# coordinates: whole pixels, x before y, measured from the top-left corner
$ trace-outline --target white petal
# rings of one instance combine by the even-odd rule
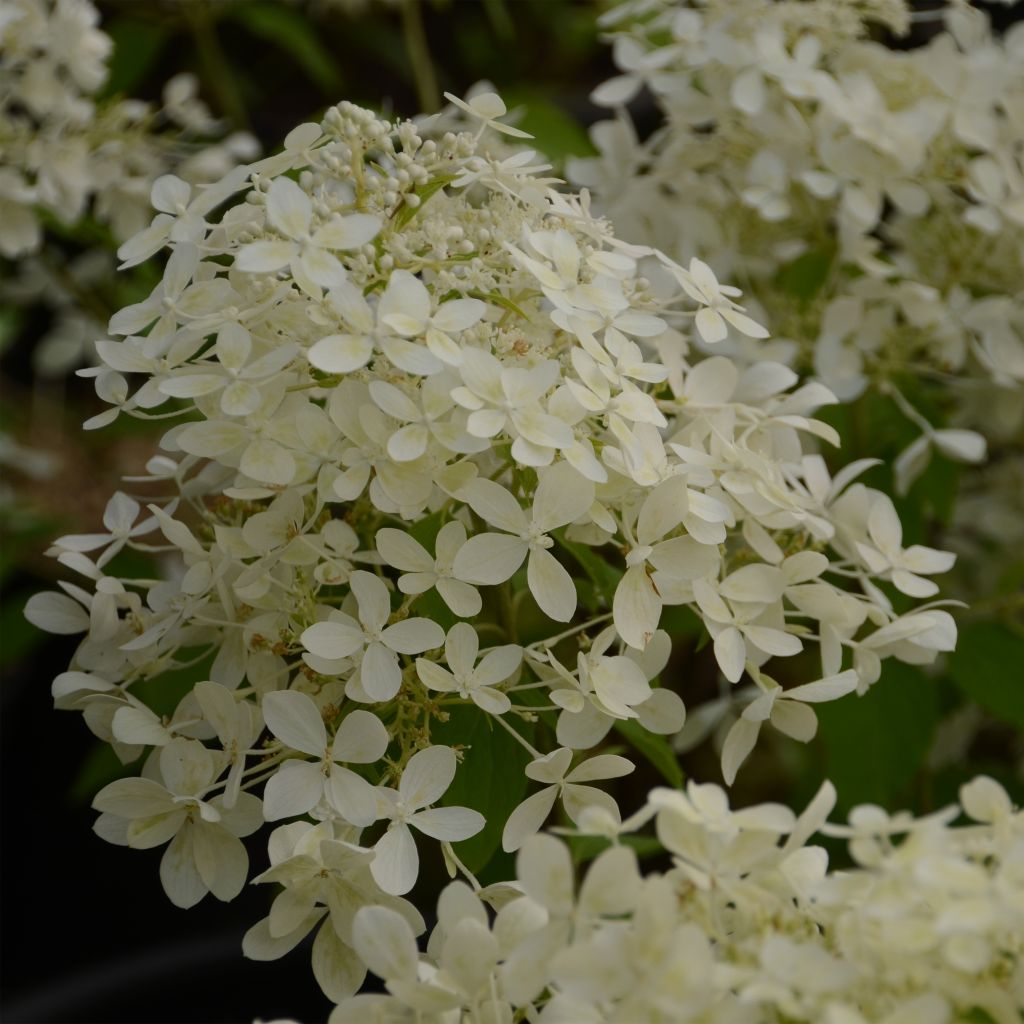
[[[721,312],[723,317],[735,328],[745,335],[754,338],[765,338],[769,336],[768,330],[746,315],[731,309],[723,309]]]
[[[307,628],[300,636],[300,641],[305,649],[319,657],[332,660],[346,657],[354,653],[364,645],[364,635],[351,619],[347,623],[331,621],[317,623]]]
[[[127,818],[139,818],[152,816],[165,813],[175,807],[172,798],[165,788],[155,781],[144,778],[131,777],[110,783],[98,792],[92,803],[93,809]]]
[[[425,327],[430,315],[430,295],[423,283],[414,275],[408,271],[399,269],[392,272],[387,286],[381,298],[378,310],[378,317],[383,322],[393,314],[400,314],[412,318],[421,328]]]
[[[517,876],[528,896],[557,916],[567,915],[572,910],[573,898],[573,872],[571,859],[567,846],[552,837],[545,835],[536,835],[527,839],[520,851],[517,860]]]
[[[89,614],[80,604],[65,594],[49,591],[36,594],[29,598],[24,610],[25,618],[36,627],[50,633],[68,635],[88,631],[90,622]]]
[[[460,550],[453,563],[453,574],[467,583],[494,585],[509,579],[519,568],[526,556],[529,549],[527,541],[505,534],[486,533],[470,538]]]
[[[739,379],[738,369],[732,361],[723,357],[716,356],[702,361],[692,368],[686,378],[684,389],[685,396],[694,402],[703,405],[716,405],[728,402],[736,390]]]
[[[369,867],[373,877],[382,890],[393,895],[404,895],[415,885],[419,864],[418,852],[410,831],[406,825],[400,823],[384,834],[374,847],[375,856]]]
[[[626,758],[616,755],[604,754],[589,758],[568,773],[566,781],[577,784],[594,781],[623,777],[635,771],[635,765]]]
[[[292,262],[293,273],[297,283],[315,299],[319,300],[319,294],[312,293],[302,280],[303,276],[321,288],[330,289],[338,286],[346,280],[346,270],[334,255],[316,247],[308,247],[299,256],[297,260]]]
[[[936,445],[943,454],[952,459],[968,463],[978,463],[984,461],[986,454],[986,439],[975,431],[958,429],[942,429],[934,432],[933,439]]]
[[[387,451],[390,458],[397,462],[411,462],[421,457],[426,451],[429,439],[429,432],[425,425],[417,423],[408,425],[398,430],[389,439],[387,445]]]
[[[736,627],[730,626],[718,633],[714,640],[714,648],[716,659],[723,674],[728,681],[734,683],[738,681],[743,674],[746,658],[746,650],[742,635]]]
[[[350,577],[350,587],[358,602],[360,620],[368,630],[375,633],[383,628],[391,613],[390,598],[387,586],[375,575],[363,570],[354,570]]]
[[[782,595],[786,580],[782,572],[776,567],[763,564],[750,564],[736,570],[723,580],[719,587],[720,594],[727,599],[737,601],[769,604],[778,600]]]
[[[432,319],[433,326],[443,332],[456,332],[464,330],[476,324],[483,316],[486,311],[486,304],[477,299],[463,298],[442,303]]]
[[[360,680],[367,695],[378,701],[390,700],[400,690],[402,674],[397,655],[380,642],[373,642],[368,645],[363,657],[360,670]]]
[[[542,473],[534,496],[533,513],[533,525],[542,532],[546,533],[575,521],[588,511],[594,500],[594,485],[568,463],[560,462]]]
[[[484,817],[476,811],[468,808],[452,806],[432,808],[416,812],[409,820],[410,824],[432,838],[444,841],[455,842],[464,840],[478,833],[486,823]]]
[[[292,238],[298,238],[308,232],[312,215],[312,200],[292,179],[285,177],[278,177],[272,182],[266,196],[266,204],[267,218],[271,225],[283,234]]]
[[[376,405],[388,415],[402,422],[406,422],[416,420],[420,413],[415,403],[402,391],[394,385],[380,380],[370,382],[369,389],[370,395]]]
[[[160,876],[162,885],[168,897],[175,906],[186,909],[196,905],[206,894],[208,890],[200,877],[196,868],[192,852],[192,829],[185,828],[177,834],[165,851],[160,864]]]
[[[259,438],[250,443],[243,453],[239,466],[241,472],[259,482],[276,485],[285,485],[290,483],[296,472],[296,465],[293,456],[283,447],[275,442]]]
[[[384,755],[389,739],[387,730],[377,716],[364,710],[356,710],[349,713],[339,726],[332,745],[332,758],[336,761],[363,764],[374,763]]]
[[[298,248],[294,243],[286,241],[260,241],[243,245],[239,250],[234,262],[235,269],[251,273],[267,273],[279,270],[289,265],[298,255]]]
[[[369,361],[373,352],[373,340],[369,337],[347,334],[336,334],[322,338],[311,347],[308,353],[309,362],[317,369],[330,374],[348,373],[365,366]]]
[[[673,735],[681,730],[685,722],[686,710],[683,701],[674,691],[663,687],[655,688],[649,698],[635,707],[640,725],[651,732],[663,735]]]
[[[800,742],[809,742],[816,734],[818,722],[812,707],[795,701],[784,700],[777,701],[773,709],[770,720],[772,725],[781,732]]]
[[[476,705],[489,714],[498,715],[504,714],[511,709],[511,701],[507,695],[497,690],[487,686],[475,686],[470,695]]]
[[[807,702],[823,702],[837,699],[853,691],[857,686],[857,674],[852,670],[848,670],[834,676],[796,687],[785,691],[785,698]]]
[[[617,632],[629,646],[642,651],[658,626],[662,610],[662,601],[646,571],[645,565],[641,564],[629,568],[620,580],[613,599],[613,620]]]
[[[507,679],[515,673],[521,664],[524,649],[517,645],[505,645],[489,651],[483,658],[473,673],[474,684],[485,686],[493,686]]]
[[[178,206],[187,206],[191,193],[191,188],[188,183],[172,174],[164,174],[154,180],[150,195],[150,199],[154,208],[160,211],[171,214],[178,214]]]
[[[397,911],[381,906],[367,906],[361,908],[355,915],[352,928],[352,943],[360,958],[374,974],[383,979],[407,979],[412,980],[416,978],[419,955],[414,935],[407,921]]]
[[[735,722],[730,731],[723,746],[722,755],[722,769],[725,780],[728,785],[732,785],[738,769],[746,759],[756,743],[760,728],[760,723],[753,722],[741,717]]]
[[[695,320],[697,329],[704,341],[709,344],[714,344],[721,341],[727,337],[728,332],[725,322],[717,310],[707,307],[703,307],[697,312]]]
[[[482,518],[491,525],[509,533],[519,534],[528,531],[529,523],[519,503],[508,490],[493,481],[482,479],[475,479],[465,486],[458,496],[464,501]]]
[[[369,782],[347,769],[334,766],[327,782],[327,792],[331,805],[350,823],[359,827],[369,826],[377,819],[376,790]]]
[[[458,689],[459,685],[452,674],[435,663],[424,659],[417,659],[416,664],[417,675],[426,687],[439,692],[452,692]]]
[[[223,827],[200,821],[193,826],[193,855],[200,878],[217,899],[227,902],[232,900],[241,892],[247,877],[249,863],[245,848],[239,839],[227,832]]]
[[[408,809],[421,808],[433,803],[442,796],[453,780],[456,772],[456,757],[451,748],[446,746],[432,746],[415,753],[405,767],[399,785],[399,794]]]
[[[140,708],[132,706],[120,707],[115,713],[111,725],[111,730],[116,739],[123,743],[147,745],[162,745],[170,741],[171,735],[154,713],[147,708]]]
[[[729,96],[734,106],[747,115],[757,115],[761,110],[765,101],[765,91],[764,82],[760,70],[754,66],[744,71],[734,79]]]
[[[529,837],[539,832],[555,804],[555,800],[558,796],[558,786],[548,785],[539,792],[525,799],[509,816],[502,834],[502,848],[510,853],[518,849]]]
[[[392,650],[401,654],[417,654],[440,647],[444,642],[444,630],[435,622],[425,618],[414,618],[403,620],[385,629],[381,635],[381,641]]]
[[[767,654],[783,657],[795,655],[802,650],[802,643],[796,636],[781,630],[767,627],[747,625],[742,630],[746,637],[756,646]]]
[[[269,929],[269,918],[265,918],[248,930],[243,938],[242,947],[243,953],[247,958],[258,961],[268,961],[277,959],[283,956],[299,944],[325,914],[325,907],[312,910],[293,931],[286,935],[278,937],[272,936]]]
[[[467,623],[458,623],[451,628],[445,641],[445,660],[454,673],[461,676],[467,676],[473,671],[479,649],[479,638],[474,627]]]
[[[569,573],[548,550],[537,548],[530,552],[527,574],[529,588],[542,611],[553,620],[560,622],[567,622],[571,620],[577,608],[577,595],[575,585]]]
[[[319,802],[323,794],[325,780],[319,763],[292,761],[287,762],[268,780],[264,792],[263,812],[266,821],[273,821],[288,817],[295,817],[305,814]]]
[[[379,233],[382,223],[380,217],[370,214],[355,213],[330,221],[315,232],[312,240],[316,246],[328,249],[350,250],[358,248],[370,241]]]
[[[383,528],[376,533],[376,549],[386,563],[404,572],[424,573],[432,571],[434,567],[434,561],[421,544],[404,531],[390,528]]]
[[[312,946],[312,967],[315,979],[324,993],[332,1002],[341,1003],[358,992],[366,976],[366,968],[354,951],[340,939],[334,927],[321,927]]]

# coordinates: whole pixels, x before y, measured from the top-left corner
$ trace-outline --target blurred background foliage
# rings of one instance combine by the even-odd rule
[[[609,49],[598,36],[596,3],[554,0],[104,0],[101,26],[115,41],[105,93],[157,101],[166,79],[185,70],[198,76],[202,98],[228,126],[252,132],[266,152],[274,149],[289,129],[343,98],[401,117],[438,109],[443,91],[461,94],[480,80],[492,82],[558,172],[567,156],[592,154],[586,130],[602,113],[587,100],[591,90],[614,73]],[[93,531],[122,476],[140,473],[161,432],[161,424],[124,418],[96,433],[83,433],[80,424],[101,409],[89,381],[39,365],[38,341],[59,334],[61,312],[70,301],[89,313],[99,339],[112,312],[149,294],[158,274],[147,264],[115,275],[112,261],[91,266],[93,247],[117,248],[104,227],[87,219],[73,226],[48,221],[52,255],[36,277],[45,284],[28,296],[13,286],[13,266],[0,262],[0,370],[4,397],[0,420],[0,587],[0,659],[7,761],[31,757],[42,733],[60,754],[29,782],[5,771],[5,803],[23,801],[26,784],[59,818],[57,829],[72,850],[88,842],[91,795],[121,769],[106,746],[92,744],[78,717],[53,714],[48,682],[66,666],[74,645],[46,637],[23,620],[27,596],[53,582],[57,566],[42,553],[56,535]],[[806,747],[773,733],[758,748],[733,787],[736,805],[772,798],[801,807],[827,775],[839,788],[841,814],[862,801],[927,813],[954,798],[958,785],[981,771],[1000,779],[1021,803],[1024,738],[1024,551],[1006,565],[985,558],[985,543],[956,512],[961,493],[960,467],[938,456],[898,505],[906,540],[979,553],[941,581],[942,596],[963,599],[959,650],[934,669],[887,663],[881,682],[866,695],[819,706],[820,734]],[[891,463],[916,433],[888,396],[872,392],[852,405],[836,407],[826,414],[845,440],[841,453],[827,453],[833,469],[860,457],[881,459],[864,481],[894,494]],[[645,759],[619,802],[629,809],[652,784],[721,779],[714,743],[691,732],[680,760],[661,738],[647,737],[641,749]],[[720,697],[717,669],[692,616],[673,610],[675,654],[661,681],[682,693],[691,716]],[[494,758],[519,754],[498,732],[480,747],[479,765],[459,778],[486,793]],[[801,301],[812,300],[825,278],[814,265],[794,266],[778,283]],[[149,574],[142,552],[123,552],[108,571]],[[87,349],[71,339],[63,365],[73,370],[87,360]],[[634,113],[642,131],[650,129],[650,106],[641,99]],[[22,983],[32,983],[32,965],[7,958]],[[149,908],[160,896],[147,869],[143,901]],[[491,835],[470,858],[486,862],[497,844]],[[899,385],[915,404],[923,400],[909,379]],[[944,409],[925,409],[935,427],[944,425]],[[510,808],[520,793],[491,794]],[[484,875],[500,876],[506,866],[498,859]],[[164,689],[169,711],[176,700],[171,684]],[[453,793],[456,802],[474,803],[473,794]],[[600,579],[595,575],[593,601],[600,601]],[[521,621],[529,630],[529,597]],[[594,851],[580,843],[580,857]]]

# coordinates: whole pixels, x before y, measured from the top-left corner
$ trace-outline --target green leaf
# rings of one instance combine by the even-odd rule
[[[26,593],[14,595],[7,593],[0,609],[0,666],[7,670],[27,656],[44,641],[53,642],[48,635],[33,625],[25,618],[23,609],[30,595]]]
[[[634,720],[616,720],[615,729],[628,740],[631,745],[651,763],[673,788],[679,788],[683,786],[684,776],[676,755],[665,737],[651,733]]]
[[[997,1024],[996,1020],[986,1011],[980,1007],[974,1007],[961,1019],[967,1024]]]
[[[570,836],[568,841],[571,849],[574,863],[578,864],[594,859],[612,844],[609,839],[599,836]],[[640,859],[665,853],[665,849],[655,837],[641,835],[625,835],[620,837],[621,843],[634,849]]]
[[[13,307],[0,308],[0,356],[4,355],[16,340],[24,318],[24,312]]]
[[[464,745],[466,749],[454,781],[443,798],[443,804],[471,807],[484,815],[487,823],[480,833],[456,845],[456,851],[469,870],[475,873],[484,868],[499,849],[502,830],[509,815],[522,799],[527,785],[524,769],[530,758],[526,749],[485,713],[472,705],[452,708],[448,721],[431,727],[431,742]],[[523,731],[525,727],[518,722],[513,725]]]
[[[99,790],[109,783],[135,773],[130,765],[122,764],[109,744],[97,740],[91,747],[81,764],[75,779],[68,792],[68,798],[74,805],[89,805]]]
[[[522,115],[515,120],[515,125],[535,137],[533,144],[548,160],[559,162],[570,156],[590,156],[597,153],[583,126],[571,115],[552,101],[545,90],[527,87],[515,87],[502,89],[502,96],[511,112],[520,106],[524,108]]]
[[[251,3],[227,6],[225,14],[239,22],[254,35],[265,39],[289,54],[313,82],[320,86],[324,91],[334,95],[344,87],[335,59],[324,45],[310,21],[298,11],[278,3]]]
[[[476,290],[472,290],[466,293],[471,297],[485,301],[501,307],[525,320],[529,321],[529,318],[523,309],[511,299],[496,292],[484,292]]]
[[[825,752],[826,774],[837,787],[842,808],[862,803],[874,803],[893,808],[901,805],[931,746],[939,716],[939,704],[935,683],[916,668],[896,662],[887,662],[880,680],[863,696],[852,695],[816,707],[819,720],[819,738]]]
[[[427,202],[435,195],[454,180],[454,175],[442,175],[413,190],[413,192],[420,200],[419,204],[415,206],[404,203],[396,212],[392,218],[396,229],[402,229],[416,216]]]
[[[133,17],[119,17],[104,27],[114,42],[113,54],[109,67],[109,76],[100,96],[104,98],[120,95],[133,95],[156,63],[170,35],[166,23],[140,20]]]
[[[949,658],[949,674],[963,693],[997,718],[1024,729],[1024,677],[1021,673],[1021,667],[1024,663],[1024,637],[997,623],[979,622],[961,630],[956,649]]]
[[[817,249],[808,251],[781,267],[777,275],[776,282],[781,289],[793,295],[806,305],[815,298],[825,284],[829,274],[834,256],[834,249]]]
[[[560,534],[556,534],[555,539],[579,564],[593,585],[605,608],[611,609],[615,591],[623,574],[622,570],[612,565],[592,548],[585,545],[565,540]]]
[[[196,663],[171,670],[153,678],[141,680],[131,687],[131,692],[159,716],[171,716],[184,696],[192,690],[197,682],[208,679],[215,655],[211,654]],[[185,649],[177,653],[183,662],[187,662],[201,653],[198,649]]]

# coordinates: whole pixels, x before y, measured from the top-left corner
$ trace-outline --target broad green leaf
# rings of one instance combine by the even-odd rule
[[[556,540],[579,564],[592,584],[604,607],[610,610],[616,588],[623,574],[622,570],[609,563],[594,549],[585,545],[565,540],[560,534],[555,534]]]
[[[893,809],[903,805],[906,793],[928,754],[938,722],[939,712],[936,684],[917,668],[892,661],[886,663],[880,680],[863,697],[852,694],[835,701],[814,706],[819,720],[819,738],[825,753],[825,774],[836,785],[842,809],[861,803],[876,803]]]
[[[796,297],[805,305],[815,298],[827,280],[834,256],[834,251],[827,249],[816,249],[808,251],[781,267],[777,275],[776,282],[781,289]]]
[[[134,95],[149,73],[154,67],[169,36],[168,24],[160,21],[141,20],[134,17],[119,17],[103,27],[113,39],[114,48],[109,67],[109,76],[101,94],[102,98],[120,95]]]
[[[570,836],[568,841],[572,852],[574,862],[578,864],[595,859],[601,853],[611,845],[610,840],[597,836]],[[622,844],[633,848],[641,859],[665,853],[665,849],[657,839],[651,836],[635,835],[624,835],[619,838]]]
[[[501,90],[508,109],[514,112],[518,106],[523,108],[522,116],[514,120],[515,125],[533,136],[533,142],[525,141],[551,161],[558,163],[571,156],[590,156],[595,154],[595,149],[581,123],[564,109],[552,101],[545,90],[526,87],[514,87]]]
[[[949,658],[949,674],[963,693],[993,715],[1024,730],[1024,637],[997,623],[979,622],[961,630],[956,649]]]
[[[443,804],[471,807],[485,816],[487,823],[480,833],[456,845],[456,852],[470,871],[476,872],[485,867],[500,846],[501,834],[508,816],[525,794],[527,784],[524,769],[530,758],[526,749],[488,716],[474,706],[453,707],[448,721],[431,726],[431,742],[465,746],[465,750],[454,781],[443,798]],[[522,722],[513,726],[523,731]]]
[[[684,776],[675,753],[666,738],[649,732],[634,720],[617,720],[614,728],[628,740],[632,747],[643,755],[658,771],[672,787],[679,788],[683,786]]]

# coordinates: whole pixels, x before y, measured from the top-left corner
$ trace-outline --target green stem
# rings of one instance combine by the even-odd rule
[[[197,46],[204,79],[214,94],[221,112],[228,117],[236,128],[244,129],[249,127],[249,118],[241,92],[231,70],[229,62],[218,37],[209,2],[194,2],[184,5],[184,10]]]
[[[435,113],[440,107],[440,94],[434,69],[429,50],[421,9],[422,0],[403,0],[401,9],[404,38],[415,80],[419,105],[424,113]]]

